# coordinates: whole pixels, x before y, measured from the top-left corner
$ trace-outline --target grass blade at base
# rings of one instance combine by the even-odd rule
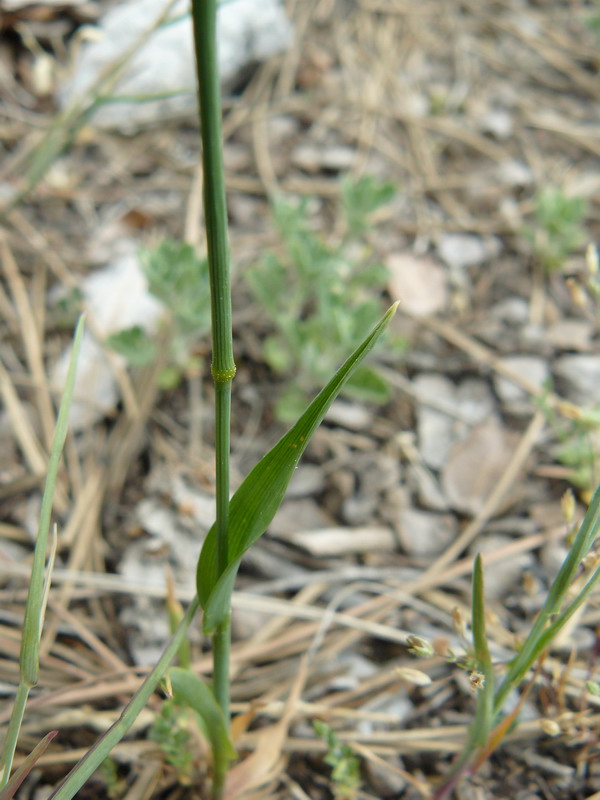
[[[133,696],[117,720],[96,742],[65,778],[63,782],[50,796],[47,800],[71,800],[110,753],[113,747],[122,740],[145,706],[169,665],[176,655],[191,623],[200,605],[196,597],[188,609],[177,630],[168,643],[156,665]]]
[[[75,385],[76,369],[84,328],[84,319],[82,315],[76,326],[71,355],[50,452],[39,520],[21,638],[19,684],[0,758],[0,789],[8,784],[17,742],[30,689],[37,684],[39,676],[39,647],[45,609],[46,581],[44,576],[49,534],[55,490],[62,453],[68,430],[68,419]]]

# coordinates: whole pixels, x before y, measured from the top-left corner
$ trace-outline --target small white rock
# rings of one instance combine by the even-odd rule
[[[325,417],[326,421],[355,431],[362,431],[368,429],[372,423],[373,417],[373,412],[361,404],[348,402],[343,400],[336,400],[331,406]]]
[[[118,259],[103,269],[96,271],[82,283],[81,289],[95,334],[103,338],[122,330],[138,325],[148,333],[154,332],[164,311],[163,305],[149,293],[146,279],[142,271],[137,257],[128,255]],[[77,368],[74,392],[69,421],[72,430],[81,431],[113,412],[119,399],[119,394],[114,370],[103,346],[86,330],[83,337]],[[51,373],[51,385],[58,392],[62,391],[66,377],[72,348],[68,347],[62,354]],[[113,352],[112,357],[117,364],[124,365],[124,359]]]
[[[429,316],[440,312],[447,306],[449,299],[449,291],[446,270],[432,258],[416,256],[410,253],[394,253],[385,260],[390,276],[388,284],[391,296],[401,301],[401,307],[407,310],[411,314],[418,317]]]
[[[423,374],[418,375],[414,380],[413,384],[419,400],[417,410],[417,427],[419,452],[426,465],[433,469],[440,469],[445,462],[454,439],[454,420],[451,416],[427,404],[427,399],[437,404],[441,400],[452,406],[455,404],[455,385],[445,376],[438,374]]]
[[[559,389],[564,392],[567,398],[573,402],[585,407],[594,406],[600,404],[600,356],[584,354],[574,354],[557,358],[553,365],[553,372],[559,384]]]
[[[442,471],[442,486],[452,508],[467,514],[476,515],[481,509],[503,474],[512,456],[515,442],[514,437],[509,434],[498,420],[492,417],[471,430],[466,438],[455,444]]]
[[[530,355],[512,355],[501,359],[500,363],[513,371],[516,375],[521,376],[536,385],[541,389],[550,376],[549,368],[547,362],[542,358]],[[528,393],[522,387],[499,374],[495,372],[494,379],[494,386],[501,401],[514,413],[527,413],[531,408],[531,399]]]
[[[442,261],[448,265],[451,269],[460,270],[470,267],[479,265],[489,260],[497,255],[500,249],[500,243],[494,239],[485,240],[481,237],[471,234],[459,233],[443,234],[438,243],[437,250]]]
[[[480,123],[482,131],[491,135],[500,140],[504,140],[510,137],[513,132],[513,117],[506,109],[492,109],[485,114]]]
[[[438,556],[451,542],[457,535],[457,522],[454,516],[447,514],[437,514],[414,509],[404,509],[400,512],[398,536],[405,551],[408,555],[416,557]]]
[[[594,334],[595,325],[591,320],[579,319],[560,319],[546,330],[546,339],[552,346],[564,350],[590,351],[592,345],[592,338]]]
[[[381,526],[371,526],[359,528],[338,527],[292,533],[286,540],[317,557],[328,557],[352,554],[378,552],[393,552],[397,546],[394,534],[391,529]]]
[[[520,326],[526,324],[529,319],[529,302],[524,298],[516,296],[505,298],[505,299],[492,306],[489,312],[492,317],[512,326]]]
[[[129,0],[110,9],[101,20],[92,40],[85,43],[75,63],[71,80],[60,91],[60,101],[63,109],[84,98],[91,102],[94,88],[102,76],[140,43],[124,69],[111,96],[144,97],[162,94],[162,99],[102,103],[93,114],[92,123],[97,126],[132,133],[146,125],[194,113],[196,108],[196,78],[191,16],[186,0],[177,0],[169,15],[170,23],[161,25],[143,42],[143,37],[167,6],[167,0]],[[222,83],[226,86],[236,79],[245,66],[263,60],[286,49],[292,40],[292,28],[282,6],[275,0],[230,0],[220,5],[218,17],[218,59]]]

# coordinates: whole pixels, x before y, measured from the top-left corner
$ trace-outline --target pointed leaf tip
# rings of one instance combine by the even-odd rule
[[[230,504],[228,553],[229,562],[225,570],[219,575],[217,564],[217,539],[215,525],[211,528],[204,542],[197,566],[197,584],[198,596],[204,610],[203,628],[207,635],[212,634],[229,613],[230,600],[238,568],[244,553],[265,531],[278,510],[299,460],[312,436],[345,383],[370,351],[387,328],[398,306],[397,301],[388,310],[355,351],[348,358],[288,432],[279,441],[254,467],[232,497]]]

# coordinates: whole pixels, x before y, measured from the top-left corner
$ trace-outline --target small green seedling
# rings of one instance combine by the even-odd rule
[[[523,230],[523,235],[528,242],[533,256],[537,264],[549,272],[561,269],[569,257],[585,243],[585,231],[583,225],[586,207],[583,198],[568,196],[560,188],[546,187],[538,192],[534,199],[534,221]]]
[[[193,753],[190,745],[189,720],[189,708],[180,706],[173,698],[169,698],[164,701],[159,714],[156,718],[149,732],[149,738],[158,744],[166,761],[174,770],[181,785],[189,785],[192,781],[194,764],[193,763]]]
[[[600,9],[597,8],[584,18],[584,23],[589,30],[596,36],[600,39]],[[596,7],[598,4],[596,1]]]
[[[475,672],[471,682],[476,694],[476,714],[469,731],[464,749],[435,795],[435,800],[442,800],[449,797],[461,776],[467,771],[474,772],[484,763],[518,722],[521,707],[534,681],[545,654],[566,624],[588,599],[600,580],[600,567],[595,567],[597,560],[592,560],[592,567],[585,570],[585,559],[594,544],[600,528],[600,487],[593,496],[586,515],[573,539],[571,547],[556,578],[550,588],[543,606],[518,652],[505,668],[501,681],[497,681],[486,639],[485,624],[485,605],[481,556],[476,557],[473,574],[472,609],[473,652],[475,659]],[[504,708],[509,694],[519,688],[533,668],[535,672],[522,692],[517,707],[507,713]],[[583,567],[583,586],[573,598],[570,593],[574,580]]]
[[[105,786],[106,796],[111,800],[120,800],[125,794],[127,790],[127,781],[119,775],[118,766],[117,762],[112,758],[108,756],[101,765],[98,771],[99,775]]]
[[[337,363],[360,343],[365,330],[374,326],[381,315],[380,295],[386,287],[388,272],[382,264],[374,262],[366,237],[372,213],[392,199],[395,191],[393,185],[368,176],[356,181],[346,180],[342,183],[341,203],[344,233],[336,241],[327,240],[314,230],[309,200],[278,199],[273,206],[274,219],[281,241],[281,249],[266,254],[260,263],[247,271],[246,276],[254,295],[273,323],[275,329],[264,341],[264,358],[275,373],[292,380],[275,404],[276,415],[282,422],[291,422],[303,411],[310,396],[333,372]],[[375,368],[362,366],[353,373],[342,393],[360,400],[383,403],[389,399],[390,392],[387,382]],[[388,340],[388,345],[400,350],[402,342]],[[288,299],[283,305],[280,301],[282,296]]]
[[[567,480],[575,487],[581,490],[586,494],[591,494],[593,487],[597,485],[600,477],[599,471],[600,463],[599,441],[600,423],[600,407],[582,413],[581,419],[570,421],[569,429],[554,452],[554,456],[558,462],[568,468]]]
[[[192,354],[196,345],[210,331],[210,292],[207,260],[198,258],[191,245],[166,238],[157,245],[140,251],[140,262],[151,294],[163,303],[169,313],[171,322],[168,339],[168,363],[159,376],[160,388],[169,389],[175,387],[187,371],[198,369],[200,365],[197,357]],[[132,366],[141,367],[150,364],[158,357],[159,347],[156,337],[150,337],[139,325],[116,333],[107,339],[107,344],[126,359]]]
[[[356,796],[361,784],[360,767],[359,759],[349,746],[341,741],[331,727],[321,720],[313,720],[313,727],[317,736],[325,741],[328,749],[323,761],[332,768],[331,778],[334,785],[336,798],[347,800],[353,800]]]
[[[576,488],[581,491],[583,499],[588,502],[591,498],[594,489],[600,481],[600,406],[587,409],[571,406],[564,408],[560,415],[554,406],[547,402],[546,396],[540,398],[540,406],[544,411],[548,425],[554,436],[555,442],[551,448],[552,457],[566,468],[566,479]]]

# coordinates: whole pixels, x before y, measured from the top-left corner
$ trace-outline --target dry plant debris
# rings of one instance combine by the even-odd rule
[[[243,281],[244,269],[276,244],[268,200],[280,192],[308,197],[325,238],[339,235],[336,203],[342,174],[370,174],[393,181],[399,191],[366,233],[369,244],[391,272],[389,292],[405,301],[398,329],[410,342],[404,357],[385,366],[395,395],[386,408],[340,405],[317,437],[267,538],[247,560],[235,599],[234,708],[238,713],[237,745],[252,758],[247,798],[329,798],[337,793],[311,720],[322,719],[362,762],[357,798],[427,797],[461,745],[474,710],[469,675],[446,661],[446,651],[465,652],[473,551],[483,551],[488,582],[490,648],[497,664],[506,661],[532,621],[564,550],[567,532],[559,500],[572,480],[584,501],[597,473],[600,378],[597,305],[587,292],[586,244],[599,240],[600,146],[597,10],[586,2],[439,0],[290,0],[287,5],[297,36],[286,56],[261,66],[227,103],[225,152],[234,253],[239,373],[234,397],[238,444],[233,458],[238,480],[279,432],[272,416],[273,380],[260,353],[265,321]],[[0,253],[2,485],[0,489],[0,680],[5,724],[16,679],[19,636],[31,547],[53,421],[50,370],[65,344],[67,303],[49,303],[58,287],[69,299],[93,265],[109,263],[126,239],[143,245],[164,234],[201,246],[196,133],[190,119],[122,138],[70,120],[70,130],[54,129],[56,92],[79,26],[97,19],[102,3],[6,2],[1,30],[0,196],[6,205]],[[30,704],[19,752],[27,753],[51,727],[61,731],[23,788],[23,797],[42,798],[110,723],[147,670],[167,633],[165,574],[173,572],[178,600],[189,601],[194,581],[189,568],[212,519],[212,434],[203,399],[211,387],[207,372],[190,373],[178,390],[158,391],[159,362],[141,371],[117,371],[123,407],[69,442],[56,501],[59,538],[38,689]],[[573,627],[546,658],[506,746],[457,790],[457,797],[584,799],[598,796],[597,598],[592,597]],[[80,797],[199,799],[205,759],[200,743],[189,739],[195,785],[147,733],[161,715],[162,699],[156,695],[129,738]],[[549,188],[585,202],[581,223],[586,240],[565,255],[560,270],[544,271],[536,259],[536,198]],[[408,651],[411,633],[432,641],[435,653],[416,663]],[[199,632],[193,642],[194,663],[201,673],[210,666]],[[40,170],[40,141],[50,148],[60,142]]]

